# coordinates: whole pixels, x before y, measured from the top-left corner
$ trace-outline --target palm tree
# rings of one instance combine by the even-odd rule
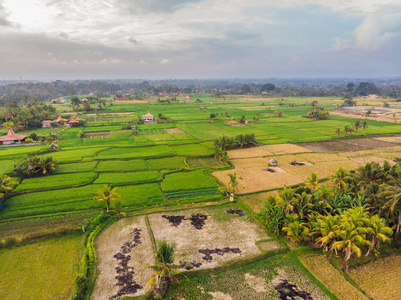
[[[167,286],[171,280],[176,280],[177,275],[181,273],[177,270],[181,265],[173,265],[175,256],[174,254],[176,245],[173,243],[169,244],[164,240],[158,242],[158,248],[155,257],[155,265],[148,266],[156,272],[149,277],[146,288],[153,287],[154,291],[158,294],[164,293],[163,291],[167,290]]]
[[[328,252],[326,251],[331,251],[330,258],[334,249],[333,245],[336,241],[336,233],[339,229],[339,224],[338,226],[340,220],[339,216],[334,216],[329,214],[326,216],[318,215],[316,222],[312,224],[314,228],[311,236],[317,238],[313,238],[318,246],[323,247],[323,251]]]
[[[50,156],[43,156],[45,157],[41,157],[41,159],[39,163],[40,167],[40,171],[41,171],[43,175],[49,174],[53,172],[56,168],[57,166],[57,162]]]
[[[366,121],[365,121],[361,123],[361,127],[363,128],[363,136],[365,134],[365,130],[368,126]]]
[[[341,131],[342,130],[338,128],[338,129],[335,130],[335,132],[338,136],[339,139],[340,137]]]
[[[369,223],[369,227],[367,232],[370,237],[371,237],[370,242],[370,246],[368,251],[366,254],[367,257],[369,255],[371,251],[380,246],[380,242],[388,242],[392,239],[388,238],[393,234],[393,230],[390,228],[386,226],[385,219],[381,218],[377,215],[373,215],[375,216],[372,216]]]
[[[3,127],[6,129],[12,128],[14,127],[14,123],[11,121],[7,121],[9,122],[5,122],[2,124],[2,128]]]
[[[290,188],[284,188],[284,189],[278,192],[277,203],[280,207],[282,207],[284,213],[286,214],[294,209],[294,207],[292,203],[295,197],[295,192]]]
[[[340,166],[333,177],[332,175],[332,180],[334,181],[336,188],[340,189],[341,191],[345,191],[347,184],[352,178],[347,174],[346,170],[341,167]]]
[[[115,203],[115,210],[117,215],[119,219],[126,216],[125,212],[122,211],[123,207],[121,202],[120,200],[116,200]]]
[[[371,161],[373,162],[366,163],[366,165],[361,167],[357,169],[356,174],[356,179],[361,182],[363,182],[363,186],[364,185],[374,182],[380,182],[381,180],[381,176],[382,170],[379,164],[375,162]]]
[[[344,129],[345,135],[345,137],[347,137],[347,133],[348,133],[350,129],[348,125],[345,125]]]
[[[313,190],[316,190],[318,187],[319,183],[319,179],[316,173],[314,172],[312,172],[310,178],[307,178],[307,184],[311,186]]]
[[[107,213],[109,210],[109,206],[111,201],[115,200],[121,196],[116,192],[117,187],[113,189],[112,189],[107,185],[104,186],[104,187],[99,190],[94,194],[98,195],[93,198],[96,200],[101,201],[105,201],[107,206]]]
[[[302,194],[301,195],[297,194],[294,200],[294,206],[298,214],[301,219],[305,219],[303,218],[308,215],[308,211],[309,211],[313,208],[313,204],[311,202],[312,195],[307,194],[306,192],[302,192]]]
[[[332,248],[336,250],[342,251],[345,253],[343,266],[347,274],[349,269],[348,265],[348,261],[354,253],[357,257],[361,257],[362,252],[361,248],[366,245],[370,245],[370,242],[366,239],[366,235],[367,231],[366,225],[369,221],[367,214],[361,207],[355,207],[357,208],[348,209],[341,217],[341,221],[338,229],[336,233],[337,241],[332,244]]]
[[[19,185],[19,183],[15,181],[12,180],[12,178],[6,175],[2,175],[0,178],[0,193],[7,195],[8,192],[12,190],[14,186]]]
[[[225,194],[234,194],[237,192],[239,183],[237,179],[237,177],[236,173],[231,174],[231,173],[227,175],[230,177],[230,180],[226,187],[224,186],[220,188],[221,192],[222,192]]]
[[[358,119],[354,124],[354,127],[357,134],[358,130],[361,126],[361,123]]]
[[[294,244],[298,244],[308,240],[309,229],[305,223],[301,223],[298,221],[293,221],[295,222],[288,223],[282,230],[286,233],[288,237]]]
[[[401,231],[401,187],[399,186],[392,186],[386,185],[386,189],[381,193],[378,195],[384,197],[386,200],[382,208],[384,213],[387,214],[388,218],[392,213],[396,218],[398,214],[398,220],[394,220],[397,225],[396,230],[397,233]]]

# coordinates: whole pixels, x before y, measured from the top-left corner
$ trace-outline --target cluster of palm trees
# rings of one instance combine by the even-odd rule
[[[317,108],[313,108],[309,113],[307,113],[306,117],[311,119],[318,120],[327,120],[330,114],[329,111],[325,110],[324,108],[318,107]]]
[[[362,121],[358,120],[352,125],[345,125],[343,131],[346,138],[348,136],[348,134],[352,134],[355,130],[355,133],[358,133],[358,131],[361,127],[363,130],[363,135],[365,134],[365,130],[368,126],[367,122],[366,121],[360,122]],[[339,128],[335,130],[335,132],[339,138],[342,132]]]
[[[14,187],[18,185],[19,183],[13,180],[10,176],[6,175],[1,175],[0,178],[0,200],[5,196],[9,193],[8,192],[12,191]]]
[[[17,162],[14,166],[14,174],[19,177],[24,178],[30,177],[47,175],[51,174],[56,169],[57,165],[56,159],[55,161],[52,156],[42,156],[32,155],[27,157],[26,157]]]
[[[325,251],[344,251],[344,269],[348,270],[348,260],[353,256],[360,257],[365,249],[367,254],[377,253],[380,243],[389,242],[391,237],[401,231],[401,163],[391,166],[387,161],[381,166],[377,163],[371,162],[356,170],[348,172],[341,167],[332,177],[335,188],[319,185],[319,180],[314,172],[308,180],[309,187],[300,187],[295,190],[288,188],[279,191],[277,196],[269,196],[260,215],[270,230],[278,234],[283,233],[292,243],[297,244],[309,241],[317,244]]]
[[[227,150],[243,148],[248,148],[257,145],[257,142],[254,134],[241,134],[234,137],[228,137],[224,135],[214,141],[214,146],[219,149],[223,151]]]

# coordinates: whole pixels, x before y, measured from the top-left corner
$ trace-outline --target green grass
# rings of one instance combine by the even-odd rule
[[[183,169],[187,168],[186,164],[184,162],[184,158],[182,157],[168,157],[170,158],[154,159],[148,160],[146,161],[149,166],[151,170],[170,170]]]
[[[151,183],[149,184],[144,184],[128,186],[124,186],[118,187],[116,191],[121,197],[122,204],[125,206],[129,206],[133,208],[138,205],[140,206],[145,205],[150,205],[158,203],[164,202],[164,197],[157,183]]]
[[[187,144],[189,145],[172,146],[171,149],[173,149],[177,155],[184,156],[209,156],[213,154],[213,151],[199,144]]]
[[[94,183],[97,184],[107,184],[116,185],[131,184],[149,182],[155,181],[159,179],[162,175],[157,171],[142,171],[144,172],[122,173],[101,173]]]
[[[324,287],[308,274],[304,273],[303,269],[295,259],[288,254],[278,254],[263,260],[245,265],[239,266],[225,271],[217,272],[212,272],[208,274],[195,276],[191,276],[189,280],[183,280],[179,283],[172,284],[168,292],[167,297],[174,299],[178,299],[182,297],[186,299],[211,299],[211,293],[219,292],[228,295],[234,299],[279,299],[279,295],[275,288],[274,282],[280,282],[281,278],[286,279],[291,283],[296,285],[298,289],[312,294],[313,299],[322,299],[327,291]],[[331,299],[337,299],[333,295]],[[285,273],[285,278],[281,275]]]
[[[51,156],[60,163],[68,163],[77,162],[81,161],[83,157],[92,157],[101,151],[107,149],[106,147],[101,147],[103,148],[88,148],[84,149],[59,151],[49,154],[47,154]]]
[[[40,177],[25,179],[22,182],[15,190],[17,192],[32,190],[38,190],[49,189],[72,186],[76,186],[86,184],[92,181],[96,178],[97,174],[93,173],[74,173],[72,174],[52,175]]]
[[[95,217],[99,214],[99,209],[94,210],[82,211],[79,212],[75,211],[73,213],[60,213],[56,211],[57,214],[36,216],[27,218],[15,219],[6,219],[0,221],[0,240],[7,237],[12,237],[18,239],[23,239],[27,237],[34,236],[48,235],[54,233],[66,230],[82,230],[81,227],[87,225]]]
[[[76,173],[83,172],[90,172],[94,170],[97,164],[97,162],[81,162],[83,163],[64,164],[60,164],[54,172],[53,174]]]
[[[161,185],[163,192],[171,192],[193,190],[200,189],[217,188],[218,186],[215,180],[214,180],[203,172],[201,169],[196,171],[184,172],[180,172],[166,175],[164,180],[162,181]]]
[[[65,237],[45,240],[23,246],[0,250],[0,281],[1,299],[7,300],[22,299],[68,299],[71,295],[75,286],[74,281],[80,256],[82,240],[80,235],[70,235]]]
[[[27,154],[37,153],[41,152],[50,151],[50,147],[47,145],[39,145],[35,146],[24,146],[4,147],[0,148],[0,159],[2,159],[6,157],[9,159],[11,159],[15,157],[17,158],[23,156]]]
[[[206,157],[204,158],[188,158],[187,161],[188,164],[191,169],[204,168],[209,168],[216,169],[223,168],[226,166],[220,162],[216,159],[214,158]]]
[[[57,213],[91,209],[103,206],[95,200],[93,200],[95,192],[100,189],[103,185],[89,185],[83,187],[63,189],[39,192],[28,193],[12,197],[6,201],[3,208],[0,213],[0,219],[7,219]]]
[[[149,168],[145,161],[140,159],[135,159],[137,160],[117,161],[119,160],[104,161],[100,161],[97,168],[96,169],[97,172],[125,172],[140,171],[149,170]]]
[[[170,148],[166,146],[161,145],[157,146],[142,148],[115,148],[99,153],[100,154],[94,158],[100,160],[115,159],[124,159],[141,158],[152,157],[169,156],[173,156],[173,152]]]
[[[0,160],[0,175],[5,174],[9,174],[13,173],[14,168],[14,164],[15,162],[11,160]]]

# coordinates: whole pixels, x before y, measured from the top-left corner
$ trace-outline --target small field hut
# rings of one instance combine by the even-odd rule
[[[278,166],[278,161],[274,159],[271,159],[269,162],[270,165],[273,166]]]

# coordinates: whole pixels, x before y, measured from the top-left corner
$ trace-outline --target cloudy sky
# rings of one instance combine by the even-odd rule
[[[225,78],[354,77],[390,77],[401,76],[401,0],[131,0],[0,0],[0,79],[68,79],[135,78],[157,79],[164,78]]]

